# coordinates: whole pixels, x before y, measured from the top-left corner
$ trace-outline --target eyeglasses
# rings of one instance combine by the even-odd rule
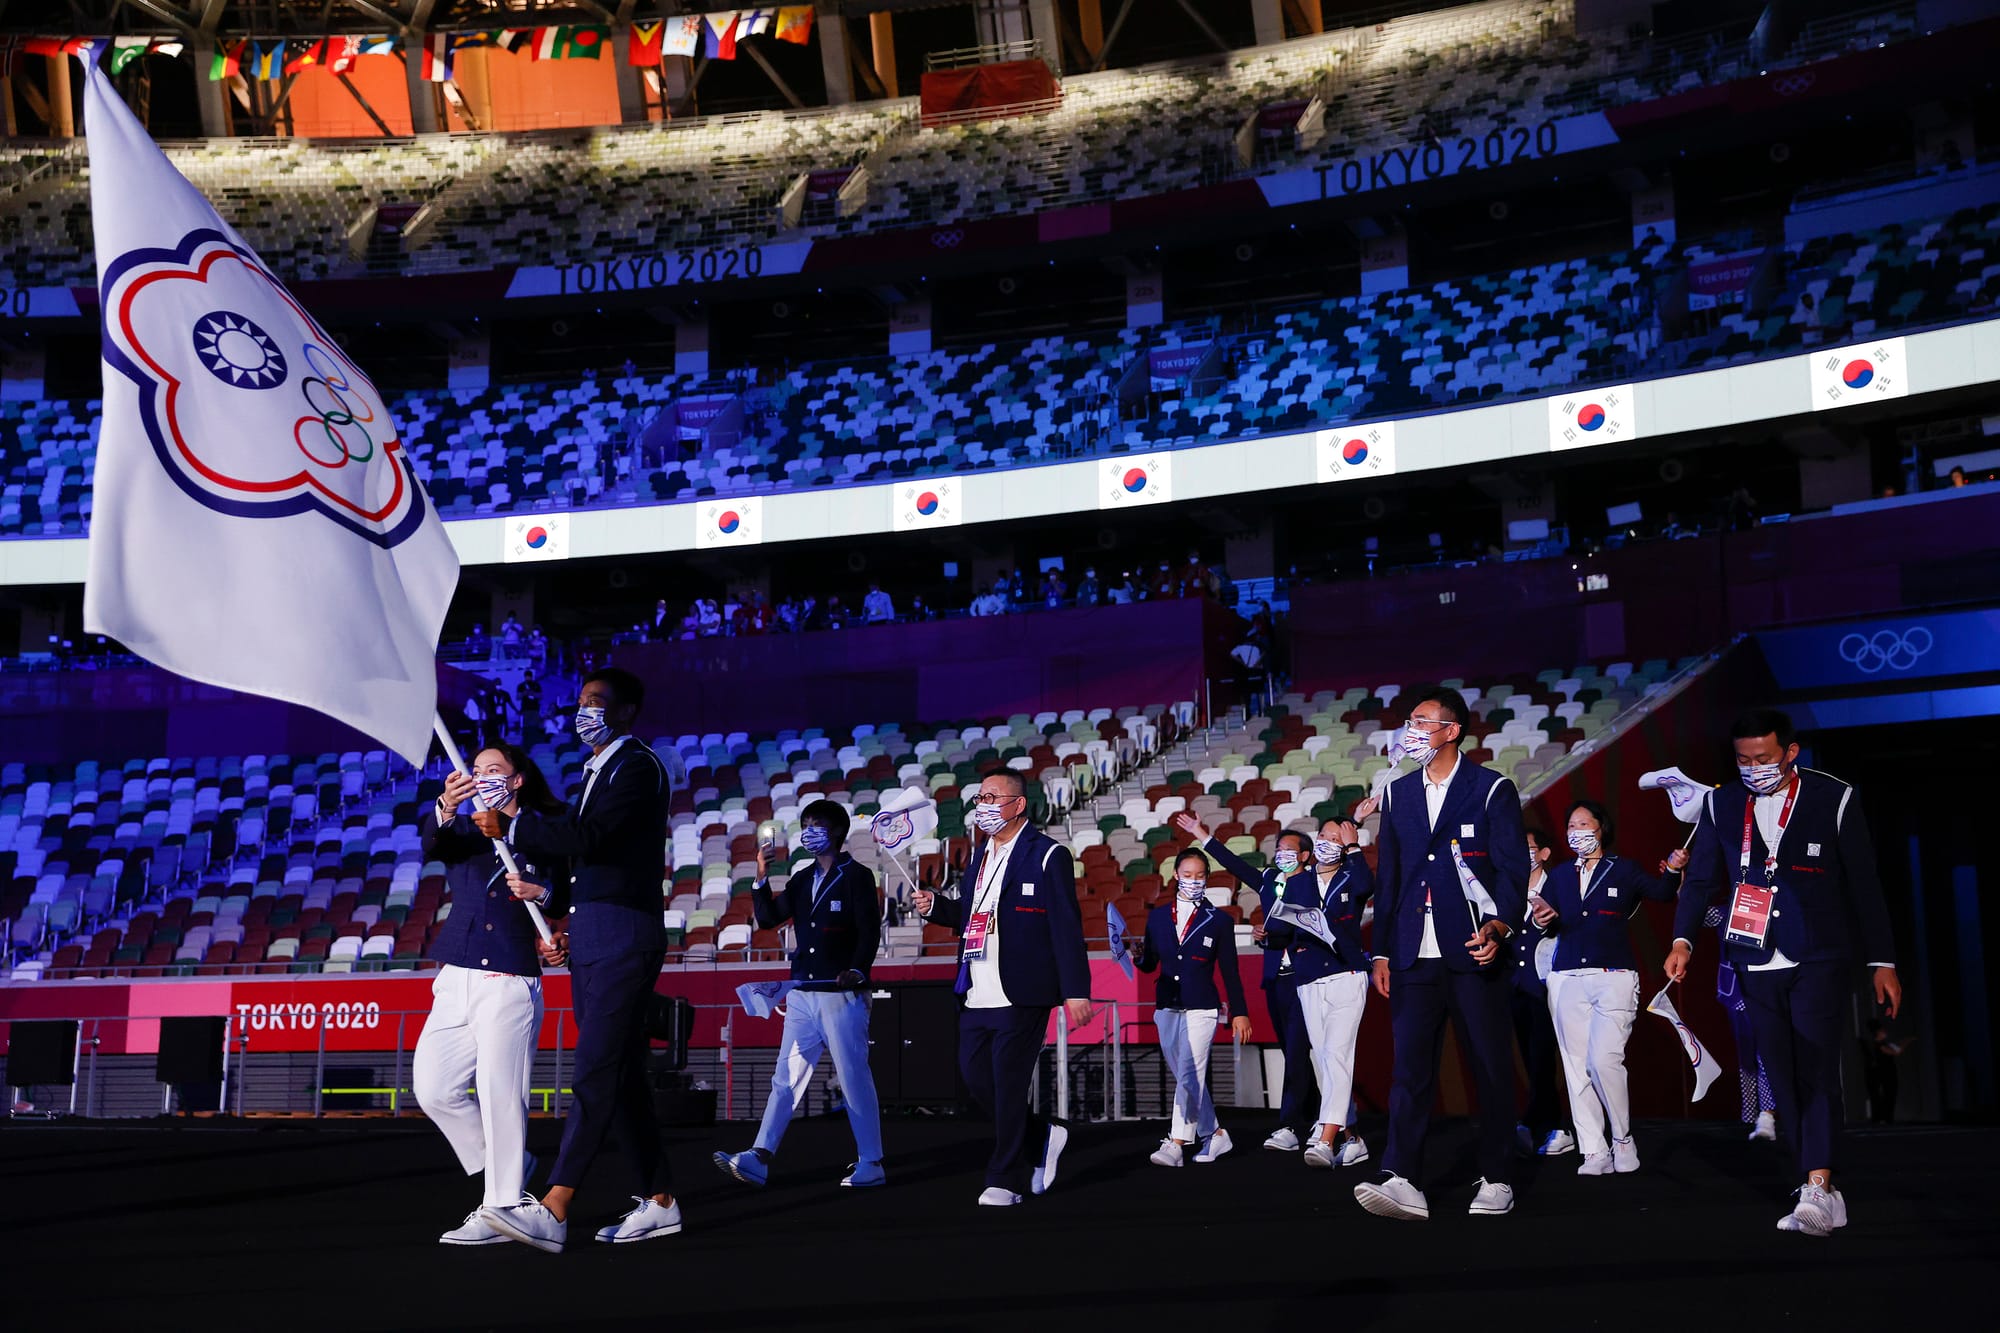
[[[1406,726],[1427,733],[1456,724],[1450,719],[1420,718],[1412,717],[1407,720]]]
[[[985,806],[998,806],[1022,798],[1010,793],[999,793],[979,792],[973,798],[973,804]]]

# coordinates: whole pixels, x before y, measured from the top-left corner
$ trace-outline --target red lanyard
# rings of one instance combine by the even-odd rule
[[[1777,842],[1781,839],[1794,805],[1799,786],[1799,781],[1795,773],[1778,816],[1777,827],[1778,837],[1768,846],[1765,867],[1765,882],[1767,887],[1771,886],[1777,864]],[[1739,881],[1747,881],[1750,865],[1753,830],[1755,826],[1755,810],[1757,797],[1753,794],[1752,799],[1747,803],[1741,849]]]
[[[1190,911],[1186,925],[1178,929],[1178,938],[1180,943],[1185,944],[1197,921],[1202,914],[1200,905],[1190,904]]]

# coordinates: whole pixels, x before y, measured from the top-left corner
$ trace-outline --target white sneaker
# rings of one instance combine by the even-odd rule
[[[712,1157],[713,1164],[722,1172],[745,1184],[755,1187],[764,1187],[768,1180],[768,1165],[753,1151],[747,1150],[736,1154],[717,1152]]]
[[[1565,1155],[1577,1151],[1577,1143],[1573,1135],[1566,1131],[1558,1129],[1551,1131],[1543,1140],[1537,1150],[1538,1155],[1549,1157]]]
[[[1774,1112],[1764,1111],[1759,1113],[1754,1126],[1747,1138],[1751,1141],[1775,1141],[1777,1137],[1775,1117]]]
[[[518,1204],[502,1207],[483,1207],[479,1215],[487,1224],[508,1237],[547,1252],[556,1253],[563,1249],[567,1233],[566,1222],[557,1218],[540,1202],[531,1195],[524,1194]]]
[[[616,1224],[601,1228],[596,1234],[597,1241],[614,1244],[630,1243],[679,1233],[682,1229],[682,1214],[677,1198],[671,1205],[663,1207],[650,1197],[632,1196],[635,1206]]]
[[[1338,1157],[1338,1166],[1343,1167],[1357,1166],[1370,1160],[1370,1152],[1364,1141],[1358,1136],[1350,1134],[1342,1142]]]
[[[1165,1167],[1179,1167],[1183,1165],[1184,1155],[1183,1146],[1169,1137],[1162,1140],[1159,1146],[1151,1155],[1149,1159],[1152,1164]]]
[[[1197,1163],[1210,1163],[1233,1149],[1233,1142],[1225,1129],[1217,1128],[1202,1145],[1192,1159]]]
[[[1585,1153],[1577,1171],[1578,1176],[1599,1176],[1613,1174],[1615,1169],[1614,1156],[1612,1152]]]
[[[1297,1134],[1290,1126],[1281,1126],[1270,1135],[1263,1143],[1264,1149],[1286,1152],[1300,1151],[1302,1144]]]
[[[1339,1148],[1337,1144],[1328,1142],[1315,1135],[1304,1150],[1304,1162],[1307,1167],[1318,1169],[1331,1169],[1337,1165],[1339,1156]]]
[[[1046,1192],[1053,1184],[1056,1178],[1058,1161],[1068,1139],[1068,1130],[1061,1125],[1051,1124],[1042,1162],[1033,1170],[1031,1178],[1031,1192],[1038,1195]]]
[[[1014,1206],[1022,1203],[1022,1197],[1017,1193],[997,1187],[988,1187],[982,1192],[977,1201],[980,1206],[1005,1207]]]
[[[1471,1216],[1503,1215],[1511,1212],[1514,1206],[1514,1195],[1510,1185],[1488,1182],[1481,1177],[1478,1190],[1468,1212]]]
[[[465,1219],[461,1225],[440,1235],[439,1240],[441,1244],[459,1246],[471,1246],[509,1243],[510,1238],[491,1227],[483,1218],[480,1209],[474,1209]]]
[[[1428,1205],[1424,1194],[1406,1179],[1386,1173],[1380,1182],[1364,1182],[1354,1188],[1355,1198],[1366,1211],[1377,1216],[1400,1220],[1424,1221],[1428,1219]]]
[[[840,1181],[841,1187],[856,1188],[870,1188],[882,1186],[886,1183],[886,1174],[880,1162],[854,1163],[849,1170],[849,1174]]]
[[[1837,1191],[1831,1191],[1810,1182],[1798,1191],[1798,1201],[1793,1210],[1778,1222],[1776,1229],[1822,1237],[1848,1224],[1848,1217],[1843,1196]]]
[[[1614,1168],[1617,1173],[1635,1173],[1641,1165],[1634,1138],[1628,1138],[1613,1141],[1613,1154]]]

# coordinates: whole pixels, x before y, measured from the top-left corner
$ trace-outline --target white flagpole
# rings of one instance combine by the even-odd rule
[[[472,776],[459,748],[440,714],[434,714],[434,730],[452,767],[463,776]],[[553,935],[539,906],[531,901],[521,900],[527,908],[537,931],[544,943],[554,944]],[[494,838],[491,844],[509,872],[518,874],[520,869],[512,848],[504,839]]]

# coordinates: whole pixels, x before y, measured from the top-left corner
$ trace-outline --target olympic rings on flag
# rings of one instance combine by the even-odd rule
[[[308,367],[319,373],[300,379],[300,390],[312,415],[300,417],[295,424],[295,442],[310,461],[323,468],[338,469],[351,462],[366,463],[374,457],[375,445],[366,425],[375,421],[373,409],[362,394],[358,404],[347,396],[353,389],[336,360],[314,344],[305,344],[303,350]],[[325,436],[324,457],[306,442],[315,425]]]

